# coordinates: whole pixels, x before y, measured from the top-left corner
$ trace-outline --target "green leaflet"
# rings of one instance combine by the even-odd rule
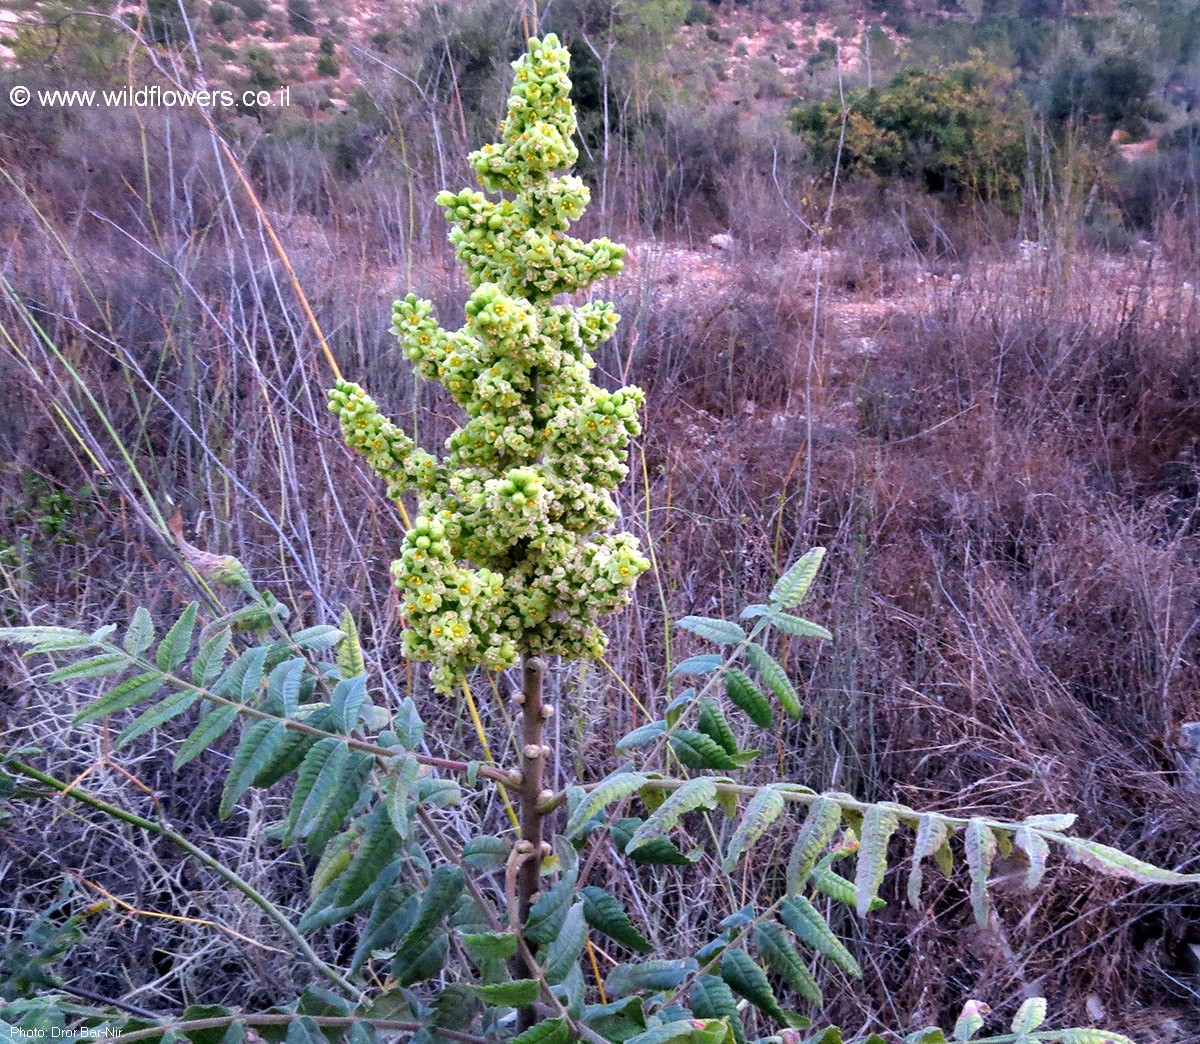
[[[127,630],[123,643],[125,650],[132,656],[139,656],[149,648],[154,639],[154,628],[150,614],[144,607],[138,606]]]
[[[204,752],[233,726],[239,710],[234,706],[216,706],[206,711],[194,729],[184,741],[174,758],[173,767],[176,771]]]
[[[799,697],[791,681],[782,667],[763,647],[755,643],[749,643],[746,647],[747,659],[758,672],[761,678],[772,691],[780,702],[788,716],[794,719],[800,718],[803,711]]]
[[[586,1025],[612,1044],[622,1044],[646,1029],[646,1017],[640,997],[635,996],[602,1004],[587,1005],[583,1010],[583,1018]]]
[[[542,1020],[535,1024],[514,1038],[509,1044],[570,1044],[572,1037],[566,1020],[562,1018]]]
[[[921,817],[918,824],[912,859],[912,866],[907,885],[907,897],[910,904],[914,909],[920,909],[920,894],[923,881],[923,861],[946,845],[949,835],[947,825],[938,817],[926,814]]]
[[[634,862],[645,865],[672,865],[681,866],[693,864],[699,860],[702,850],[698,849],[684,853],[665,837],[644,844],[629,855]],[[610,835],[619,850],[624,852],[635,830],[644,822],[635,816],[619,820],[610,827]]]
[[[326,1038],[312,1018],[307,1015],[293,1020],[288,1024],[283,1044],[326,1044]]]
[[[859,917],[866,916],[876,898],[887,869],[887,849],[889,840],[900,824],[896,815],[888,810],[873,804],[864,815],[857,859],[855,883],[855,904]]]
[[[433,1012],[432,1021],[436,1027],[454,1030],[465,1030],[469,1027],[483,1006],[478,997],[466,983],[451,983],[439,992],[432,1004]]]
[[[301,684],[306,664],[302,658],[292,658],[281,662],[272,669],[268,678],[268,695],[279,702],[278,712],[286,717],[294,717],[298,712]]]
[[[245,651],[232,662],[218,681],[213,686],[214,693],[244,703],[249,702],[251,697],[257,695],[263,674],[268,648],[259,646]]]
[[[185,659],[190,648],[195,625],[198,603],[193,601],[185,609],[179,618],[168,631],[160,643],[156,653],[156,662],[159,669],[167,673],[173,673]]]
[[[200,648],[192,664],[192,679],[194,684],[203,688],[208,686],[221,674],[223,659],[232,641],[232,632],[227,628],[223,628],[211,636],[202,640]]]
[[[462,855],[465,862],[476,870],[485,871],[496,869],[504,865],[509,849],[509,842],[497,836],[491,835],[477,835],[466,842],[462,850]]]
[[[131,666],[131,659],[126,653],[105,653],[89,657],[58,669],[49,675],[47,681],[55,683],[76,679],[104,677],[122,673]]]
[[[410,826],[408,805],[417,782],[420,765],[411,753],[406,752],[391,759],[385,784],[387,808],[393,826],[399,838],[408,839]]]
[[[784,983],[803,999],[816,1006],[823,1005],[823,997],[821,989],[791,942],[784,928],[775,922],[763,922],[754,927],[753,934],[756,950],[768,968],[781,978]]]
[[[337,628],[330,625],[317,625],[300,631],[291,636],[292,644],[303,650],[319,654],[330,650],[345,638],[345,634]]]
[[[0,628],[0,642],[32,646],[34,652],[40,651],[38,647],[49,647],[41,651],[56,651],[91,647],[96,644],[94,639],[76,629],[47,626],[22,626]]]
[[[787,1017],[779,1006],[765,973],[743,949],[726,949],[721,958],[720,976],[734,990],[761,1011],[783,1025],[788,1025]]]
[[[716,802],[717,790],[713,780],[705,776],[689,781],[672,793],[666,800],[635,832],[625,848],[626,853],[630,854],[649,842],[662,837],[675,826],[683,815],[698,808],[711,806]]]
[[[350,903],[337,903],[337,897],[343,885],[336,872],[342,860],[340,858],[322,868],[322,878],[330,882],[317,894],[297,926],[301,932],[312,932],[343,921],[372,903],[395,882],[400,870],[400,862],[398,858],[388,862],[359,898]]]
[[[563,871],[558,881],[534,902],[524,929],[525,938],[535,943],[544,944],[550,943],[560,930],[574,894],[579,871],[575,849],[561,837],[558,842],[558,853]]]
[[[424,724],[420,717],[415,704],[411,697],[405,697],[395,712],[393,718],[393,727],[401,746],[411,751],[416,749],[421,743],[424,733]]]
[[[390,891],[384,891],[376,900],[359,937],[359,942],[351,961],[350,970],[356,974],[374,950],[390,950],[407,931],[415,917],[419,901],[415,895],[403,900]]]
[[[333,798],[348,756],[348,749],[342,741],[326,736],[314,743],[305,756],[299,768],[288,816],[284,824],[283,839],[285,845],[298,836],[304,836],[319,817],[325,805]]]
[[[618,772],[606,778],[585,793],[581,788],[570,788],[576,793],[568,795],[583,794],[574,805],[564,832],[567,837],[574,837],[580,834],[584,826],[599,812],[615,802],[635,792],[647,783],[647,777],[637,772]]]
[[[769,596],[770,603],[785,608],[795,608],[804,600],[817,574],[826,552],[824,548],[817,547],[810,550],[788,568],[775,584]]]
[[[672,668],[671,677],[676,679],[682,674],[687,677],[705,676],[703,674],[711,674],[725,662],[725,658],[715,653],[702,653],[697,656],[690,656],[685,660],[681,660]]]
[[[261,720],[253,723],[244,730],[238,747],[224,783],[219,809],[219,819],[228,819],[236,803],[249,788],[258,772],[273,758],[285,738],[286,728],[281,722]]]
[[[725,873],[731,873],[746,850],[756,842],[785,810],[786,802],[781,792],[773,786],[768,785],[757,792],[751,800],[731,839],[727,852],[722,863],[722,868]]]
[[[833,932],[811,902],[801,895],[787,900],[780,905],[780,915],[784,922],[799,940],[823,955],[852,978],[861,978],[863,973],[859,964]]]
[[[724,672],[727,695],[732,703],[748,715],[755,724],[761,727],[771,727],[773,720],[773,716],[770,705],[754,683],[748,676],[739,670],[731,668]]]
[[[339,834],[326,846],[312,875],[309,891],[310,902],[314,900],[326,887],[348,867],[352,857],[350,845],[357,837],[353,830],[348,830]]]
[[[604,980],[605,992],[612,997],[626,997],[638,990],[655,992],[673,989],[681,983],[685,976],[697,969],[698,963],[693,957],[675,960],[649,960],[641,962],[620,964],[613,967]]]
[[[416,799],[420,804],[435,808],[443,808],[462,804],[462,790],[457,781],[452,779],[427,776],[419,776],[417,781],[416,794]]]
[[[365,836],[361,840],[348,868],[340,877],[341,887],[334,901],[339,905],[352,905],[357,901],[397,854],[398,838],[385,809],[378,806],[367,820]]]
[[[856,908],[855,888],[853,883],[827,867],[819,865],[812,872],[810,880],[814,888],[819,892],[851,908]],[[870,904],[870,913],[883,908],[887,905],[881,898],[876,897]]]
[[[478,961],[498,959],[506,959],[514,955],[518,949],[518,939],[515,934],[509,933],[486,932],[474,934],[462,934],[461,939],[464,949],[472,959]]]
[[[522,979],[491,985],[476,985],[471,988],[480,998],[490,1004],[511,1007],[525,1007],[536,1002],[541,989],[537,980]]]
[[[704,1044],[726,1044],[730,1034],[728,1023],[718,1019],[702,1020],[691,1020],[685,1018],[653,1027],[629,1039],[627,1044]]]
[[[323,807],[316,821],[307,833],[306,848],[310,855],[317,855],[337,832],[362,798],[366,782],[374,763],[372,756],[359,751],[351,751],[337,787],[332,797]]]
[[[407,948],[402,943],[393,962],[393,974],[401,988],[435,977],[440,974],[444,965],[449,946],[449,938],[445,931],[438,929]]]
[[[175,692],[141,714],[126,726],[118,736],[114,746],[119,748],[188,710],[201,696],[196,690],[187,689]]]
[[[359,639],[359,633],[355,620],[348,608],[344,608],[340,623],[340,630],[346,635],[337,647],[337,663],[343,678],[352,678],[366,673],[365,661]]]
[[[735,770],[743,767],[757,755],[758,751],[744,751],[732,756],[717,742],[705,734],[688,730],[677,730],[670,735],[669,742],[680,762],[687,767],[697,769]]]
[[[1037,814],[1026,817],[1021,824],[1037,830],[1061,832],[1071,829],[1074,825],[1078,817],[1072,813],[1051,813],[1047,814]]]
[[[1011,1024],[1011,1028],[1014,1033],[1025,1034],[1033,1032],[1045,1021],[1047,1014],[1047,1002],[1045,998],[1038,997],[1028,999],[1022,1003]]]
[[[589,925],[597,931],[636,952],[646,953],[652,950],[652,945],[632,923],[622,904],[615,897],[595,886],[586,886],[580,893],[583,899],[583,911]]]
[[[358,675],[352,678],[339,681],[331,694],[330,703],[334,718],[336,730],[348,734],[357,724],[361,708],[366,698],[366,684],[367,680],[365,675]]]
[[[953,1030],[953,1036],[956,1041],[968,1041],[982,1029],[984,1022],[984,1015],[989,1009],[976,1000],[968,1000],[965,1004]]]
[[[977,819],[971,819],[965,829],[965,849],[971,884],[970,891],[972,907],[976,922],[981,928],[987,925],[989,911],[989,899],[987,891],[987,882],[997,847],[996,839],[990,827]]]
[[[647,723],[634,729],[621,738],[615,746],[616,753],[624,753],[630,750],[649,745],[667,730],[667,723],[661,720]]]
[[[738,745],[732,731],[719,706],[715,701],[704,699],[700,703],[697,727],[699,731],[718,743],[725,753],[732,756],[738,753]]]
[[[790,854],[786,875],[787,895],[796,895],[804,888],[817,861],[826,850],[841,822],[842,812],[840,804],[832,798],[821,797],[811,805],[803,825]]]
[[[547,982],[552,985],[563,982],[572,968],[575,967],[586,941],[587,935],[587,924],[584,913],[584,901],[580,900],[570,907],[556,936],[549,944],[544,968]]]
[[[308,752],[317,741],[316,737],[294,730],[285,728],[285,736],[271,760],[263,766],[252,782],[255,787],[268,787],[299,768]],[[308,717],[307,722],[315,728],[325,728],[326,723],[324,713],[328,708],[321,708],[318,712]]]
[[[430,875],[429,883],[421,899],[417,914],[411,926],[397,947],[398,952],[402,954],[421,948],[428,943],[437,927],[458,901],[464,886],[463,876],[456,866],[442,865]]]
[[[671,677],[684,676],[703,676],[711,673],[719,668],[725,662],[723,657],[717,654],[702,654],[687,658],[675,666],[671,673]]]
[[[156,672],[137,675],[122,682],[82,711],[74,719],[74,723],[78,724],[98,719],[110,715],[151,697],[163,686],[164,680],[161,674]]]
[[[717,618],[693,616],[688,616],[679,620],[675,625],[713,643],[723,645],[731,645],[746,639],[746,633],[737,623]]]
[[[822,626],[802,618],[787,614],[779,613],[770,615],[769,620],[771,625],[789,634],[804,637],[811,637],[826,640],[832,640],[833,636],[829,630]]]
[[[689,1003],[694,1015],[703,1019],[723,1018],[728,1020],[735,1039],[740,1044],[745,1044],[745,1030],[732,990],[724,980],[715,976],[706,974],[698,977],[689,991]]]
[[[1026,826],[1022,826],[1016,831],[1014,839],[1016,844],[1026,855],[1029,865],[1026,876],[1026,886],[1031,892],[1039,886],[1045,874],[1049,852],[1049,844],[1043,837]]]
[[[1059,1039],[1061,1044],[1135,1044],[1130,1038],[1110,1031],[1084,1028],[1073,1028],[1062,1031]]]
[[[1137,859],[1119,850],[1096,842],[1065,836],[1058,836],[1054,839],[1066,848],[1068,855],[1093,868],[1113,876],[1125,877],[1146,884],[1169,884],[1200,883],[1200,873],[1185,874],[1157,867]]]

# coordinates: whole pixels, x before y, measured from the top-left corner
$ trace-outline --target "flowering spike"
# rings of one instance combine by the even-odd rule
[[[514,196],[494,200],[475,190],[438,194],[452,228],[450,238],[473,286],[462,329],[446,332],[432,315],[432,305],[411,295],[394,304],[393,328],[403,352],[424,379],[441,381],[467,418],[446,442],[447,456],[440,463],[380,414],[374,402],[357,385],[340,380],[330,395],[330,408],[338,413],[346,439],[387,483],[390,497],[417,490],[422,505],[392,570],[409,622],[401,648],[410,659],[432,661],[434,685],[448,693],[472,666],[508,668],[522,655],[600,656],[606,641],[596,621],[624,605],[637,578],[649,565],[633,535],[610,531],[619,514],[611,492],[626,475],[627,443],[641,431],[637,416],[644,395],[634,386],[610,392],[591,383],[592,351],[613,335],[619,318],[610,303],[551,304],[553,296],[578,290],[620,270],[625,248],[602,238],[585,243],[566,234],[590,199],[579,178],[559,175],[576,160],[568,51],[550,34],[514,63],[514,85],[500,143],[486,146],[469,157],[485,190]]]

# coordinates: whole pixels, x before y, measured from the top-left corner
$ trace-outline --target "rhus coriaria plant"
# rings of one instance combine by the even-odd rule
[[[437,689],[462,688],[482,760],[460,761],[464,733],[450,703],[428,730],[419,713],[429,695],[416,677],[404,698],[387,696],[358,642],[354,617],[303,627],[234,560],[207,562],[207,579],[239,587],[249,603],[229,610],[207,588],[160,634],[151,612],[141,607],[123,631],[45,626],[0,628],[0,641],[26,645],[29,656],[65,658],[48,681],[104,688],[75,718],[72,729],[115,720],[121,731],[86,738],[108,766],[154,731],[168,734],[176,769],[207,756],[206,772],[224,773],[218,816],[245,816],[254,858],[222,863],[231,831],[206,848],[170,828],[158,797],[130,789],[144,816],[89,791],[94,777],[70,748],[66,779],[38,767],[39,748],[0,753],[0,824],[10,803],[53,800],[107,817],[97,845],[124,829],[125,863],[152,835],[171,843],[207,875],[182,923],[219,930],[232,889],[253,913],[222,944],[256,947],[244,966],[257,985],[222,1002],[149,1013],[143,985],[111,1001],[69,982],[64,957],[106,905],[74,894],[73,875],[52,907],[0,947],[0,1023],[18,1036],[103,1036],[199,1044],[391,1044],[748,1044],[843,1044],[842,1031],[828,1025],[827,1000],[864,976],[861,941],[845,941],[838,927],[904,898],[923,911],[927,870],[955,880],[980,927],[999,919],[989,885],[998,876],[1038,889],[1057,850],[1104,872],[1155,885],[1200,884],[1200,875],[1161,869],[1072,833],[1073,815],[1046,814],[1011,820],[868,801],[777,777],[770,765],[790,760],[805,701],[785,666],[795,645],[833,639],[827,629],[796,614],[817,581],[824,550],[802,554],[762,598],[728,617],[686,616],[677,621],[686,656],[646,671],[638,690],[618,679],[641,716],[618,738],[608,720],[590,736],[586,685],[563,704],[576,758],[553,758],[547,658],[597,656],[605,645],[598,620],[621,606],[647,564],[632,536],[618,532],[614,499],[642,395],[634,388],[608,392],[590,383],[591,353],[618,321],[610,305],[553,303],[620,269],[622,250],[603,238],[586,244],[566,234],[588,199],[580,180],[559,174],[575,160],[566,51],[550,36],[522,56],[501,142],[472,155],[484,190],[440,195],[473,286],[463,329],[447,333],[414,296],[396,304],[396,333],[421,375],[442,382],[466,414],[441,460],[414,444],[358,386],[341,380],[330,397],[348,440],[385,480],[399,511],[414,491],[421,505],[394,568],[408,619],[405,655],[430,662]],[[988,1007],[967,997],[952,1036],[979,1044],[1120,1044],[1119,1034],[1055,1027],[1042,997],[1011,998],[1000,1033],[982,1038]],[[522,661],[512,709],[480,716],[466,677],[474,666],[503,670]],[[941,1028],[910,1031],[909,1044],[946,1044]],[[874,964],[872,991],[890,990],[885,961]],[[287,802],[250,796],[286,783]],[[270,998],[268,1011],[244,1011],[247,996]],[[901,858],[908,864],[905,889],[888,873]],[[853,1039],[885,1044],[868,1021]],[[587,746],[586,779],[569,776]],[[120,924],[145,912],[122,901]],[[264,861],[258,853],[274,845],[292,852]],[[120,968],[120,981],[154,973]]]
[[[599,657],[606,644],[597,620],[622,606],[648,562],[631,534],[610,532],[619,515],[611,493],[626,474],[627,444],[640,430],[637,413],[644,396],[635,386],[609,392],[591,382],[592,352],[613,335],[619,318],[609,302],[553,303],[557,296],[580,291],[621,270],[625,248],[603,238],[584,243],[567,232],[588,203],[589,191],[578,177],[560,174],[577,160],[566,50],[550,35],[519,60],[500,142],[487,145],[469,157],[483,188],[500,199],[478,191],[442,192],[437,198],[453,228],[450,237],[474,290],[467,303],[465,326],[449,332],[433,317],[431,303],[410,295],[394,305],[394,331],[406,356],[424,379],[439,381],[467,415],[464,424],[448,438],[443,460],[416,446],[358,385],[342,379],[329,396],[347,440],[385,481],[393,499],[416,490],[421,504],[393,569],[409,624],[402,643],[406,657],[431,661],[434,685],[449,691],[474,664],[496,669],[513,666],[521,654]]]

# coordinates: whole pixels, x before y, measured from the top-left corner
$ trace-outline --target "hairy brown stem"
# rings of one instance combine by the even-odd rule
[[[540,872],[543,859],[543,823],[545,815],[539,807],[542,796],[544,773],[549,748],[544,745],[546,709],[543,699],[545,664],[540,658],[526,656],[522,665],[522,718],[521,783],[518,793],[519,800],[520,846],[523,859],[517,871],[517,905],[520,928],[524,931],[540,882]],[[533,963],[533,947],[527,947],[517,958],[522,965],[521,978],[538,978],[538,969]],[[521,1009],[518,1014],[519,1032],[529,1028],[536,1022],[536,1010],[532,1006]]]

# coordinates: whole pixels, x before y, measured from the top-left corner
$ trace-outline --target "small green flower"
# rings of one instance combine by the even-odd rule
[[[625,248],[604,238],[584,242],[566,233],[590,200],[582,180],[558,174],[577,160],[568,53],[551,34],[519,58],[501,139],[469,157],[484,190],[512,196],[493,199],[476,189],[439,193],[437,199],[452,227],[449,238],[473,288],[461,330],[447,331],[434,319],[431,303],[410,295],[394,304],[392,327],[403,353],[423,379],[440,381],[468,418],[448,439],[442,461],[421,449],[389,420],[358,385],[341,380],[330,394],[330,409],[338,414],[345,439],[386,482],[388,495],[399,503],[404,492],[417,491],[422,506],[391,569],[408,619],[401,650],[410,659],[431,661],[433,684],[448,693],[472,666],[511,667],[522,653],[594,658],[603,654],[606,640],[596,621],[627,603],[638,576],[650,566],[632,535],[609,531],[619,514],[611,492],[625,478],[628,441],[641,432],[636,416],[644,395],[635,386],[610,392],[591,383],[592,351],[614,334],[619,318],[610,303],[553,304],[556,295],[573,293],[621,270]]]

